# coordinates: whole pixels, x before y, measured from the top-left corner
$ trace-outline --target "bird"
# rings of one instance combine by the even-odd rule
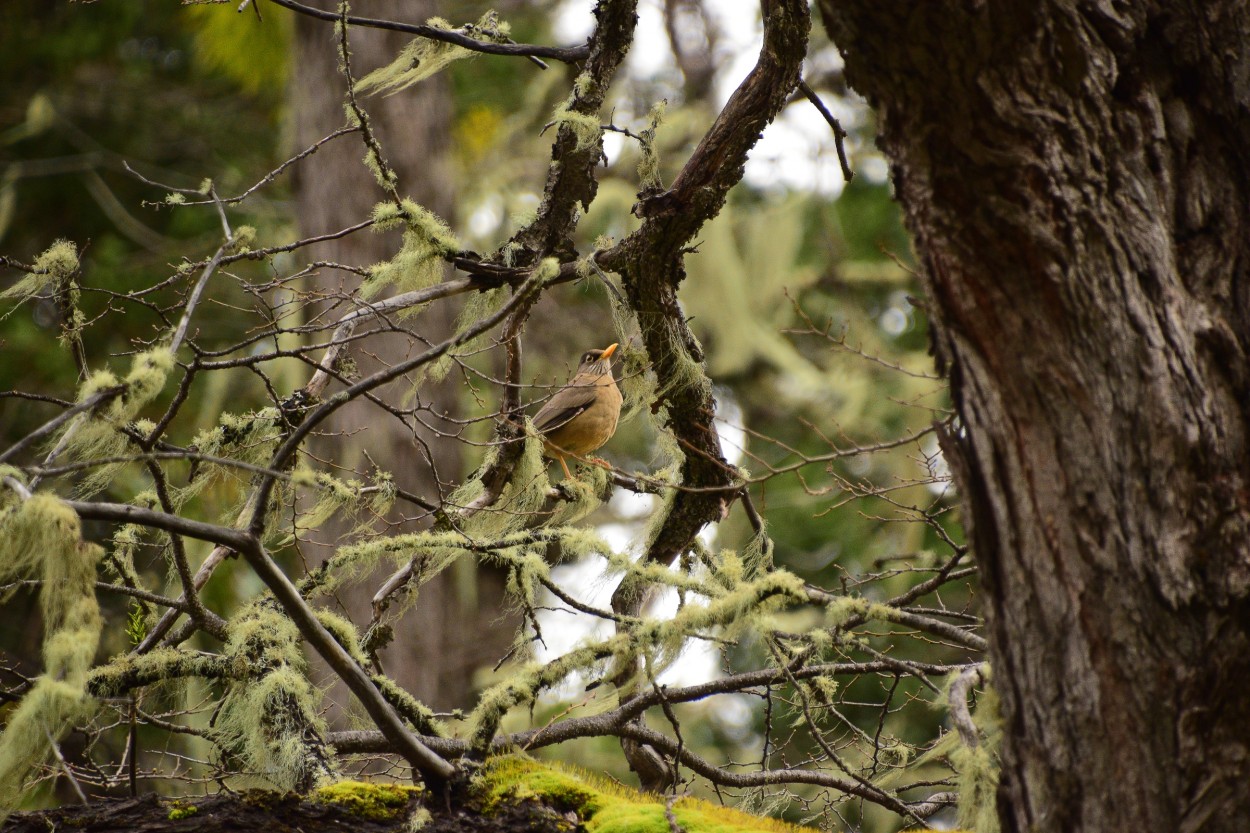
[[[611,373],[611,357],[619,344],[614,343],[601,350],[590,350],[582,355],[578,369],[572,379],[553,395],[534,416],[533,424],[542,437],[546,455],[559,461],[567,479],[572,477],[565,461],[565,455],[581,458],[601,447],[610,439],[616,430],[623,398]]]

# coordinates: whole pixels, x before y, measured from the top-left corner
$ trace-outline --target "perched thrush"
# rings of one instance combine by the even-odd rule
[[[542,434],[547,455],[559,460],[566,477],[572,477],[563,457],[567,455],[580,458],[604,445],[615,432],[622,403],[622,396],[612,376],[610,358],[618,345],[614,343],[602,350],[590,350],[583,355],[575,376],[550,398],[534,417],[534,425]]]

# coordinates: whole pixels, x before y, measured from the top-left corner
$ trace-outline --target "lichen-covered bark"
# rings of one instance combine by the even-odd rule
[[[1241,830],[1250,808],[1250,463],[1247,447],[1247,355],[1250,309],[1250,11],[1244,2],[917,3],[903,8],[862,0],[820,0],[825,22],[846,57],[848,79],[878,110],[881,146],[891,159],[896,189],[914,235],[933,309],[935,350],[948,367],[962,426],[949,449],[963,459],[960,481],[988,596],[995,680],[1001,691],[1007,731],[1000,809],[1006,831]]]
[[[560,128],[552,148],[552,157],[542,199],[535,220],[517,232],[513,240],[521,249],[513,254],[513,261],[519,265],[530,265],[547,256],[555,255],[564,260],[572,256],[571,234],[579,216],[593,201],[598,187],[595,170],[602,156],[602,138],[579,150],[577,136],[569,128]],[[637,17],[637,0],[605,0],[595,5],[596,29],[589,43],[589,56],[569,103],[569,111],[583,115],[598,116],[616,72],[632,46]]]
[[[747,156],[763,130],[779,112],[798,83],[810,22],[805,5],[794,0],[768,0],[761,4],[765,37],[756,65],[733,94],[668,190],[648,195],[634,209],[646,219],[642,227],[598,259],[604,265],[621,273],[629,304],[639,322],[642,340],[658,380],[659,396],[652,408],[667,407],[670,427],[684,454],[680,484],[696,491],[680,491],[644,557],[651,562],[668,563],[686,550],[703,525],[721,518],[734,497],[731,491],[716,491],[731,486],[736,475],[723,456],[713,420],[716,404],[703,365],[703,353],[681,310],[676,291],[685,277],[684,262],[687,247],[704,224],[719,213],[731,188],[741,180]],[[614,598],[614,606],[621,611],[636,589],[623,585]]]

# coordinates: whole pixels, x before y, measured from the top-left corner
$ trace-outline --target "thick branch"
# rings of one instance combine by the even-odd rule
[[[180,534],[217,544],[237,551],[251,540],[246,532],[219,525],[201,522],[166,513],[127,504],[122,504],[82,501],[65,501],[83,519],[101,520],[137,524],[175,534]]]
[[[731,488],[737,474],[724,459],[713,421],[716,406],[709,381],[702,371],[703,355],[677,300],[677,287],[685,276],[683,261],[686,246],[703,224],[718,213],[730,189],[741,180],[747,155],[765,126],[778,113],[799,80],[799,71],[806,47],[808,21],[806,5],[798,0],[764,2],[764,42],[755,67],[735,92],[668,191],[639,205],[648,222],[613,250],[601,254],[599,262],[622,273],[628,298],[641,326],[642,338],[658,380],[661,397],[651,408],[667,407],[670,428],[687,454],[681,472],[683,488],[713,489],[707,493],[680,491],[646,558],[666,563],[685,550],[703,525],[722,518],[732,497],[719,490]],[[624,611],[638,589],[621,586],[613,604]]]

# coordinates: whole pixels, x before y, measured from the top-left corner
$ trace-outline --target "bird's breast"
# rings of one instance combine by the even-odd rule
[[[607,375],[599,378],[605,381],[596,381],[596,394],[590,405],[581,413],[562,426],[549,433],[546,438],[550,445],[578,456],[583,456],[602,447],[615,432],[619,418],[622,401],[620,392],[611,376]]]

